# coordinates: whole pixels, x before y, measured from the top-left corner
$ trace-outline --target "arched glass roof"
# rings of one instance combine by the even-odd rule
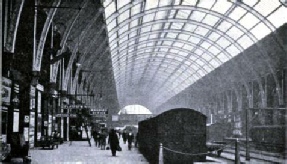
[[[228,61],[249,47],[280,26],[287,22],[287,8],[278,0],[105,0],[103,4],[105,8],[105,17],[109,39],[109,44],[112,58],[112,62],[119,101],[123,107],[128,104],[127,96],[129,100],[134,98],[140,102],[147,101],[158,106],[186,88],[224,63]],[[134,97],[134,92],[138,94]]]

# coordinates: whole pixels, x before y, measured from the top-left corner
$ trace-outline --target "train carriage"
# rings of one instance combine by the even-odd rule
[[[206,116],[201,113],[196,111],[192,109],[182,108],[178,108],[176,109],[172,109],[161,114],[155,117],[148,120],[142,121],[139,124],[139,132],[141,137],[139,142],[140,146],[140,150],[146,157],[150,163],[157,163],[159,156],[159,144],[162,143],[163,147],[163,153],[164,163],[190,163],[198,161],[205,161],[207,155],[201,154],[207,152],[206,143]]]

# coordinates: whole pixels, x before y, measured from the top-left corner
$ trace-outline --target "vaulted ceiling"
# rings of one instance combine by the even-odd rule
[[[116,97],[111,97],[118,99],[121,108],[127,105],[136,104],[144,105],[150,109],[154,109],[196,82],[258,41],[268,34],[274,31],[280,26],[287,22],[287,8],[278,0],[256,0],[252,1],[232,0],[103,0],[100,4],[97,0],[69,1],[63,1],[60,6],[67,6],[71,8],[58,10],[53,21],[57,30],[64,36],[68,31],[68,37],[65,44],[74,54],[72,58],[76,59],[76,52],[80,52],[79,61],[82,66],[78,68],[78,73],[82,70],[84,78],[91,86],[95,92],[101,89],[107,94],[116,92]]]

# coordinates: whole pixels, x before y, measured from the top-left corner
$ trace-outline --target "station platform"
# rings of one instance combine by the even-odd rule
[[[67,164],[133,164],[137,163],[142,164],[148,164],[148,163],[141,153],[140,155],[138,149],[133,146],[132,150],[128,150],[128,145],[123,143],[122,139],[120,139],[120,146],[122,147],[122,151],[117,151],[116,157],[111,155],[111,150],[102,150],[98,147],[95,147],[95,142],[91,138],[92,147],[90,147],[88,141],[73,141],[71,146],[69,142],[65,142],[57,148],[52,150],[45,149],[39,148],[31,149],[29,153],[31,156],[32,161],[30,162],[33,164],[58,164],[62,163]],[[22,163],[22,159],[13,159],[11,163]]]
[[[132,150],[128,150],[128,145],[123,143],[122,139],[120,139],[120,146],[122,147],[122,151],[117,151],[117,156],[113,157],[110,150],[102,150],[98,147],[95,147],[94,139],[91,139],[92,147],[90,147],[88,141],[73,141],[70,146],[70,142],[65,142],[57,148],[52,150],[39,148],[31,149],[29,153],[31,156],[32,164],[90,164],[147,164],[149,163],[133,144]],[[216,154],[206,156],[207,162],[195,162],[198,163],[213,163],[211,164],[220,163],[234,163],[234,158],[235,158],[233,150],[227,148],[222,152],[221,157],[217,157]],[[259,154],[251,153],[251,158],[250,162],[245,160],[244,151],[240,151],[240,163],[252,164],[253,163],[287,163],[286,159],[278,158],[270,158],[263,160],[262,157],[266,155],[261,154],[261,158],[259,158]],[[22,159],[16,158],[12,159],[11,163],[23,163]]]

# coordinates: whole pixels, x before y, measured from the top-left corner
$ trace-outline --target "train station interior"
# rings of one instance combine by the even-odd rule
[[[153,164],[172,163],[287,163],[286,123],[287,119],[287,0],[0,0],[1,38],[0,51],[1,73],[1,158],[2,162],[27,163],[149,163]],[[108,139],[115,130],[119,140],[116,157],[111,154]],[[97,145],[97,135],[105,136],[103,140],[104,148]],[[125,135],[128,139],[132,135],[131,149],[129,141],[124,141]]]

